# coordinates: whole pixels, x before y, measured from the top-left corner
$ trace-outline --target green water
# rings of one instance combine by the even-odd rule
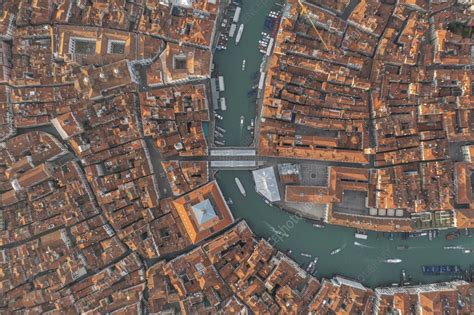
[[[457,240],[449,242],[445,240],[446,231],[440,233],[439,237],[431,241],[427,237],[413,238],[404,241],[398,236],[393,241],[379,233],[369,232],[367,240],[354,239],[354,230],[349,228],[330,226],[320,229],[313,227],[311,223],[266,204],[255,191],[251,173],[246,171],[225,171],[217,174],[217,179],[226,198],[231,198],[234,203],[231,208],[235,217],[245,219],[256,234],[265,238],[272,237],[271,242],[282,251],[292,249],[291,257],[305,267],[312,258],[301,256],[302,252],[319,257],[316,277],[331,277],[337,274],[350,277],[370,286],[390,285],[400,280],[401,270],[405,269],[408,275],[412,277],[412,284],[433,282],[451,279],[449,277],[431,276],[423,276],[420,266],[428,264],[457,264],[467,269],[474,261],[474,254],[464,254],[461,249],[455,250],[443,250],[444,246],[459,246],[465,249],[474,248],[474,238],[463,236]],[[226,129],[225,139],[227,146],[248,146],[252,139],[246,127],[256,114],[255,98],[250,98],[246,95],[253,85],[258,83],[258,76],[254,81],[253,76],[260,66],[262,55],[258,49],[258,43],[264,23],[265,17],[271,9],[275,9],[273,0],[245,0],[242,7],[241,22],[246,23],[241,42],[236,47],[234,39],[230,40],[226,51],[216,51],[214,62],[216,68],[225,78],[225,94],[228,110],[223,113],[224,121],[217,121],[218,125]],[[238,190],[234,180],[236,176],[240,178],[247,192],[247,197],[243,197]],[[400,264],[390,264],[383,261],[387,259],[402,259]],[[330,255],[331,251],[342,246],[343,250],[338,255]],[[288,236],[276,235],[274,229],[285,231]],[[397,245],[409,245],[409,250],[398,250]],[[246,59],[246,71],[241,71],[242,59]],[[244,126],[240,126],[240,115],[245,117]],[[356,240],[360,245],[355,245]]]
[[[245,27],[240,41],[238,45],[235,44],[235,37],[229,39],[227,50],[215,52],[214,59],[215,70],[224,76],[225,84],[225,91],[221,94],[226,98],[227,110],[221,114],[225,118],[221,121],[217,121],[217,125],[224,128],[228,131],[225,135],[226,146],[249,146],[252,142],[252,137],[247,127],[255,116],[256,110],[256,95],[250,96],[248,94],[254,85],[258,84],[259,74],[255,76],[259,70],[263,55],[259,52],[258,45],[264,26],[264,20],[268,13],[274,6],[277,1],[263,0],[256,1],[252,0],[241,1],[242,9],[239,24],[244,23]],[[246,66],[245,71],[242,71],[242,61],[246,59]],[[239,123],[241,115],[245,117],[243,126]]]
[[[397,236],[392,240],[380,233],[369,232],[367,240],[354,239],[354,229],[328,225],[323,228],[316,228],[303,219],[266,204],[263,200],[255,191],[252,177],[250,171],[225,171],[217,174],[217,179],[226,199],[231,198],[234,204],[230,206],[235,217],[245,219],[252,229],[258,236],[266,238],[272,237],[271,242],[280,250],[292,249],[291,257],[303,266],[313,259],[301,256],[301,252],[308,253],[319,258],[316,277],[331,277],[336,274],[343,275],[357,280],[371,287],[399,282],[402,268],[406,270],[407,274],[412,277],[412,284],[433,282],[452,279],[450,277],[434,276],[424,276],[421,271],[422,265],[437,264],[457,264],[464,268],[468,268],[470,264],[474,263],[474,254],[464,254],[461,249],[451,250],[444,250],[443,246],[459,246],[464,249],[474,248],[474,238],[463,235],[455,241],[446,241],[445,236],[448,231],[441,231],[439,237],[431,241],[426,237],[411,238],[404,240]],[[247,197],[241,195],[235,183],[234,177],[239,177],[246,190]],[[383,261],[387,259],[401,259],[402,263],[390,264]],[[285,232],[288,236],[276,235],[272,228]],[[330,254],[334,249],[343,247],[342,251],[334,256]],[[410,247],[406,250],[397,250],[398,245],[406,245]],[[353,243],[358,241],[359,247]]]

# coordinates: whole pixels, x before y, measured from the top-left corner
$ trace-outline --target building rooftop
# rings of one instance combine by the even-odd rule
[[[174,208],[183,223],[187,233],[192,242],[195,243],[207,238],[223,229],[232,223],[234,219],[215,180],[174,200],[173,203]]]

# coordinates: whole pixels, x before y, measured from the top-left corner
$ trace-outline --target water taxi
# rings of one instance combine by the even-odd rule
[[[239,190],[243,196],[246,196],[246,192],[239,178],[237,177],[235,177],[235,181],[237,186]]]

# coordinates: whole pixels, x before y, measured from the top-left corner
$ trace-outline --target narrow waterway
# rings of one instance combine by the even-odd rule
[[[264,21],[270,10],[279,8],[274,5],[279,1],[269,0],[245,0],[239,1],[242,9],[238,26],[242,23],[245,25],[240,42],[236,45],[235,38],[230,38],[228,43],[227,50],[216,51],[214,57],[214,64],[215,70],[218,74],[223,76],[225,81],[225,91],[221,94],[226,98],[227,110],[221,113],[223,120],[217,121],[217,125],[226,129],[227,131],[224,138],[226,146],[247,146],[252,143],[253,137],[247,127],[250,123],[251,119],[255,119],[256,109],[256,90],[251,94],[252,88],[258,85],[260,65],[262,61],[263,54],[259,53],[258,44],[261,37],[261,32],[264,31]],[[242,63],[245,59],[245,71],[242,70]],[[241,126],[240,119],[242,115],[244,118],[244,122]]]
[[[217,179],[226,199],[230,199],[234,202],[230,206],[235,217],[245,219],[256,234],[261,237],[267,238],[271,237],[271,241],[281,251],[292,250],[291,257],[305,267],[313,258],[303,257],[300,253],[307,253],[319,258],[316,277],[331,277],[336,274],[343,275],[357,280],[368,286],[388,285],[399,282],[402,269],[411,277],[413,284],[433,282],[452,279],[448,276],[424,276],[422,272],[422,265],[452,264],[467,268],[474,262],[474,254],[464,254],[462,249],[474,249],[474,238],[463,235],[455,241],[446,241],[445,236],[449,231],[441,231],[439,237],[431,241],[426,237],[409,238],[405,240],[396,235],[393,240],[381,233],[369,232],[367,240],[356,239],[354,235],[355,231],[349,228],[327,225],[323,228],[316,228],[310,223],[303,219],[266,204],[260,196],[255,192],[251,171],[226,171],[217,173]],[[234,177],[239,177],[246,190],[246,197],[242,196],[235,183]],[[394,264],[386,263],[386,259],[402,259],[401,263]],[[337,254],[331,256],[331,252],[338,248],[343,249]],[[444,249],[445,246],[455,246],[459,249]],[[409,247],[403,250],[396,248],[404,245]]]

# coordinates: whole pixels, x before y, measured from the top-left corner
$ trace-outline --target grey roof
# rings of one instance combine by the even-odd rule
[[[281,198],[276,177],[274,167],[266,167],[268,168],[263,168],[252,172],[256,187],[256,191],[272,202],[280,201]]]
[[[199,225],[202,225],[216,217],[217,217],[216,213],[209,199],[206,199],[197,204],[192,206],[192,210],[194,214]]]

